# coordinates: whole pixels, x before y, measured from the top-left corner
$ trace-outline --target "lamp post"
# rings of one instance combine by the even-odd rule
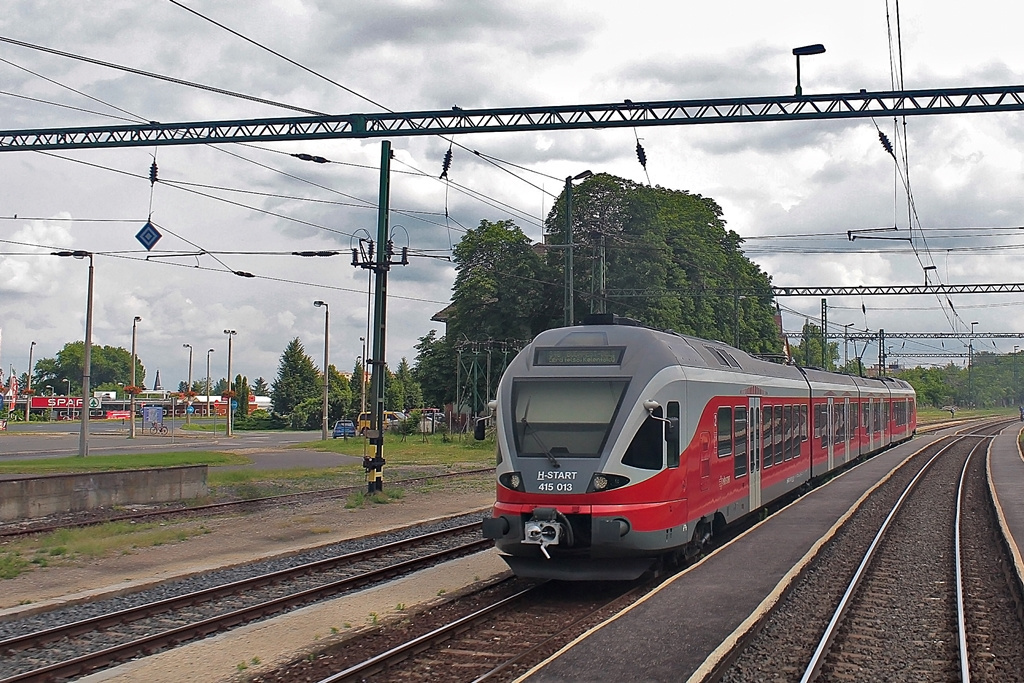
[[[210,354],[214,352],[214,349],[210,348],[207,353],[207,362],[206,385],[206,417],[210,418],[210,388],[211,386],[210,382],[211,378],[210,373]]]
[[[1018,376],[1017,363],[1017,359],[1019,346],[1014,344],[1013,351],[1013,392],[1014,402],[1018,404],[1017,378]]]
[[[565,178],[566,228],[565,241],[566,255],[565,280],[564,325],[569,326],[574,325],[573,260],[572,202],[573,181],[585,179],[594,175],[589,169],[574,176],[569,176]]]
[[[136,388],[136,351],[137,329],[137,323],[143,319],[139,316],[135,316],[133,320],[132,331],[132,342],[130,375],[132,390],[130,397],[130,431],[129,438],[135,438],[136,434],[136,429],[135,416],[136,410],[135,406]]]
[[[193,356],[193,348],[191,344],[185,343],[182,348],[189,348],[189,353],[188,376],[186,391],[186,424],[190,424],[190,414],[188,409],[192,404],[191,394],[192,390],[192,378]]]
[[[325,311],[324,353],[323,372],[323,395],[322,418],[322,440],[326,441],[328,438],[328,420],[329,366],[328,356],[329,342],[329,305],[325,302],[321,300],[317,300],[312,303],[316,307],[323,307]]]
[[[820,54],[826,52],[825,47],[821,44],[814,44],[795,48],[791,51],[796,58],[796,74],[797,80],[795,94],[797,97],[802,96],[802,92],[800,70],[800,57],[804,56]]]
[[[232,337],[238,333],[234,330],[225,329],[224,334],[228,335],[227,379],[228,392],[228,396],[226,416],[226,436],[232,436],[232,400],[234,399],[232,387]]]
[[[93,302],[94,272],[93,253],[85,251],[78,250],[74,251],[60,251],[51,253],[59,257],[70,257],[89,260],[86,317],[83,362],[82,389],[82,396],[83,404],[81,414],[81,424],[79,444],[79,457],[84,457],[88,455],[89,411],[90,378],[91,372],[91,343],[93,316]]]
[[[31,392],[31,387],[33,367],[33,353],[36,342],[32,341],[30,345],[30,350],[27,379],[27,387],[25,391],[26,398],[25,417],[25,421],[27,424],[30,420]]]
[[[971,336],[969,340],[968,383],[968,393],[969,407],[973,407],[973,384],[972,380],[973,364],[973,347],[974,329],[977,324],[979,324],[976,320],[971,323]]]

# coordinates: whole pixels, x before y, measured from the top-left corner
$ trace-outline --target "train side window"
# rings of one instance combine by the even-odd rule
[[[648,416],[637,431],[622,459],[623,464],[638,468],[652,470],[660,470],[663,464],[664,436],[664,422],[656,418],[662,418],[662,411],[660,407],[654,410],[652,414]]]
[[[678,467],[680,463],[680,427],[677,426],[672,435],[667,441],[667,463],[668,467],[673,468]],[[669,420],[674,420],[677,425],[679,425],[680,409],[680,405],[678,401],[669,401],[667,405],[667,415]]]
[[[773,438],[774,442],[773,453],[775,465],[779,465],[783,462],[784,448],[784,438],[786,433],[783,417],[784,413],[782,404],[774,406],[774,414],[773,425],[774,433]]]
[[[783,420],[784,426],[784,460],[789,462],[794,456],[794,446],[797,441],[795,432],[794,409],[794,405],[786,405],[784,408]]]
[[[799,405],[800,415],[800,437],[801,441],[808,441],[808,410],[807,405]]]
[[[735,407],[734,416],[734,425],[733,430],[735,442],[734,461],[734,477],[738,478],[746,475],[747,471],[747,407]]]
[[[772,453],[772,419],[773,411],[771,406],[762,406],[762,418],[761,422],[762,436],[762,453],[764,454],[762,464],[762,469],[766,469],[772,466],[773,462]]]
[[[733,450],[732,437],[732,407],[720,407],[717,412],[717,451],[718,457],[726,457],[732,454]]]

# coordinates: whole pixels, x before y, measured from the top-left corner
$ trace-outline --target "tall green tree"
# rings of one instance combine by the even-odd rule
[[[263,377],[259,377],[252,383],[252,390],[254,395],[259,396],[267,396],[270,389]]]
[[[490,222],[483,219],[477,228],[468,231],[455,248],[453,258],[456,265],[456,274],[446,334],[455,341],[497,339],[529,339],[552,325],[555,309],[552,296],[562,288],[553,284],[554,273],[533,249],[531,241],[513,221]]]
[[[236,415],[248,415],[248,407],[249,403],[250,389],[247,378],[239,374],[234,381],[234,390],[236,394],[235,400],[237,401],[237,406],[235,410]]]
[[[43,358],[36,362],[32,385],[36,390],[47,385],[52,386],[55,394],[66,394],[68,385],[64,380],[69,380],[72,393],[80,393],[84,362],[84,342],[72,342],[67,344],[52,358]],[[129,351],[119,347],[92,345],[91,360],[90,384],[94,386],[113,383],[129,384],[131,379],[131,355]],[[145,378],[145,370],[137,356],[136,358],[136,384],[143,385]]]
[[[338,419],[351,416],[353,412],[352,410],[353,398],[349,380],[342,375],[332,363],[329,368],[328,395],[328,417],[331,422]]]
[[[822,367],[822,350],[821,327],[806,321],[803,327],[799,344],[791,346],[793,361],[798,365],[809,367],[816,367],[831,371],[836,369],[839,356],[838,342],[829,342],[826,347],[825,363]]]
[[[357,360],[349,380],[349,388],[352,398],[352,414],[362,411],[364,402],[367,396],[368,386],[363,363]]]
[[[442,408],[449,403],[455,403],[456,356],[446,337],[438,338],[436,330],[431,330],[428,334],[420,338],[416,347],[417,353],[413,375],[420,386],[425,403],[432,407]]]
[[[575,316],[578,322],[586,313],[602,310],[641,321],[645,324],[733,344],[752,353],[779,353],[782,346],[775,323],[769,277],[741,253],[742,237],[726,228],[721,207],[712,199],[678,190],[645,186],[607,174],[597,174],[573,188],[572,235],[575,262],[573,283]],[[564,191],[546,218],[545,231],[549,245],[564,245],[566,232],[565,195]],[[547,262],[560,273],[564,273],[566,249],[552,249]]]
[[[320,374],[311,358],[306,353],[299,339],[295,338],[288,345],[282,354],[277,374],[271,388],[271,399],[274,412],[284,415],[289,414],[300,402],[323,395]]]
[[[418,382],[416,381],[407,358],[403,357],[398,367],[396,374],[396,378],[401,384],[402,393],[400,410],[407,411],[423,407],[423,395],[422,390]]]

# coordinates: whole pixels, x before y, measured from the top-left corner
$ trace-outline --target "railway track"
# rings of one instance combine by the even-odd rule
[[[752,638],[746,640],[720,679],[730,681],[750,680],[786,671],[803,681],[822,680],[980,680],[1003,681],[1024,680],[1024,628],[1014,608],[1018,588],[1007,582],[1000,565],[1003,550],[996,541],[984,473],[984,457],[989,438],[1005,424],[977,428],[930,449],[897,472],[856,513],[825,551],[812,563]],[[786,648],[778,647],[785,636]]]
[[[492,542],[481,539],[479,521],[364,550],[295,566],[196,591],[187,592],[132,607],[0,639],[0,683],[51,680],[74,677],[102,667],[243,624],[371,584],[390,579],[445,561],[492,547]]]
[[[484,682],[510,681],[591,626],[623,608],[653,587],[653,581],[625,585],[614,583],[584,585],[555,582],[535,583],[513,577],[415,617],[403,627],[388,626],[349,640],[312,659],[306,659],[276,672],[255,678],[256,682],[303,680],[336,683],[347,681],[447,681]]]
[[[365,489],[365,483],[359,485],[293,493],[250,499],[184,507],[137,511],[99,516],[91,515],[75,516],[54,522],[50,521],[30,520],[0,524],[0,539],[10,539],[69,528],[78,528],[119,521],[155,519],[160,520],[190,515],[209,515],[239,510],[248,511],[277,505],[344,498]],[[427,481],[494,472],[492,467],[390,481],[389,486],[411,485]]]

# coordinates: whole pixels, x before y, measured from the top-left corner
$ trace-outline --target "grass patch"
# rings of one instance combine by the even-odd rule
[[[5,552],[0,557],[0,579],[11,579],[16,577],[26,570],[30,564],[18,552]]]
[[[478,443],[471,435],[458,435],[445,438],[440,435],[415,435],[407,437],[404,441],[397,435],[385,434],[384,453],[389,466],[406,465],[434,465],[483,467],[493,465],[495,458],[495,441],[492,437]],[[325,442],[320,440],[296,444],[289,447],[353,455],[363,455],[363,440],[359,438],[346,440],[334,439]]]
[[[208,533],[204,525],[173,527],[164,526],[157,522],[132,525],[129,521],[117,521],[91,527],[72,529],[61,529],[34,539],[26,539],[16,542],[10,550],[0,556],[0,578],[12,578],[23,572],[31,564],[42,567],[58,564],[67,564],[74,560],[82,558],[95,558],[116,554],[123,554],[139,548],[154,547],[186,540],[191,537]],[[25,560],[24,555],[32,555],[32,560]]]
[[[186,452],[149,453],[91,456],[85,458],[71,457],[49,459],[11,460],[0,463],[0,473],[37,474],[94,471],[106,471],[204,464],[213,466],[250,464],[251,460],[244,456],[216,451],[190,451]]]
[[[955,413],[955,418],[950,416],[950,412],[939,408],[918,406],[918,423],[925,424],[947,421],[951,419],[964,420],[977,419],[991,417],[1015,417],[1019,415],[1018,409],[1011,407],[1006,408],[974,409],[958,408]]]

